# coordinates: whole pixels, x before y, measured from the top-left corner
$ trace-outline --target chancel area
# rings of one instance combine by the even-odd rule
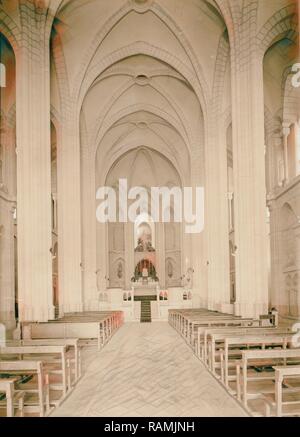
[[[300,0],[1,0],[0,7],[0,417],[5,416],[250,416],[300,416],[300,205]]]

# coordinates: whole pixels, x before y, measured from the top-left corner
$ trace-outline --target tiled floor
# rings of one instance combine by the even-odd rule
[[[123,326],[101,352],[96,351],[90,348],[83,351],[84,365],[84,375],[69,398],[54,412],[53,416],[105,416],[109,417],[130,416],[173,416],[177,417],[192,416],[245,416],[246,414],[209,373],[192,353],[190,349],[180,337],[166,322],[148,324],[128,323]]]

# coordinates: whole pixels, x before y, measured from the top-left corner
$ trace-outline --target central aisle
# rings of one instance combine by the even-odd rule
[[[84,375],[69,398],[54,412],[53,416],[106,416],[110,417],[127,416],[173,416],[177,417],[192,416],[246,416],[246,414],[209,373],[195,356],[179,335],[165,322],[144,324],[134,323],[126,323],[115,335],[102,351],[98,352],[90,348],[83,350],[83,359]]]

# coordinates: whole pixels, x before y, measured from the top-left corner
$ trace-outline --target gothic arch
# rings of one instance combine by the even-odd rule
[[[21,38],[21,33],[19,28],[15,22],[9,17],[3,9],[0,9],[0,33],[2,33],[9,42],[11,45],[16,56],[19,49],[19,45]]]
[[[257,36],[257,43],[262,55],[263,56],[272,45],[277,42],[281,39],[285,37],[289,38],[292,41],[296,42],[297,32],[296,28],[297,24],[295,18],[295,5],[288,5],[275,13],[274,15],[269,18],[267,22],[263,25],[259,32]]]
[[[113,115],[110,119],[105,121],[104,125],[102,125],[101,130],[98,131],[97,136],[92,142],[94,145],[93,156],[94,156],[105,134],[119,121],[123,118],[129,115],[143,111],[144,112],[155,115],[165,120],[181,137],[186,145],[187,149],[190,151],[188,139],[183,137],[182,131],[178,125],[176,125],[176,121],[167,113],[159,108],[152,105],[142,104],[136,104],[123,109],[117,113]]]
[[[79,95],[77,100],[80,109],[84,98],[88,90],[99,75],[112,65],[121,60],[130,57],[141,54],[155,58],[170,65],[174,69],[178,71],[187,81],[193,88],[200,102],[203,113],[205,115],[206,109],[201,94],[201,90],[195,76],[188,66],[187,66],[178,58],[167,51],[143,41],[137,41],[114,52],[108,55],[95,65],[92,71],[88,71],[81,85]]]
[[[165,10],[155,3],[148,8],[170,29],[174,36],[180,43],[187,54],[195,71],[199,84],[200,89],[196,87],[199,93],[198,97],[204,112],[206,112],[206,105],[209,100],[207,93],[205,90],[208,89],[207,85],[203,76],[201,68],[194,53],[192,48],[184,34],[180,28]],[[82,63],[81,63],[78,75],[76,78],[72,94],[77,101],[80,95],[80,89],[89,66],[98,48],[106,37],[119,21],[121,21],[127,14],[133,10],[133,6],[132,3],[127,3],[124,7],[120,9],[107,20],[100,31],[98,31],[91,44]],[[155,51],[159,50],[157,47]]]

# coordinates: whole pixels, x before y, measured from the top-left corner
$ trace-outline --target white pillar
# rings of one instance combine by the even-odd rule
[[[289,180],[289,171],[288,152],[288,137],[290,133],[290,128],[289,124],[283,123],[283,137],[284,157],[284,183],[287,184]]]
[[[234,215],[235,227],[235,242],[237,247],[236,258],[236,299],[235,309],[236,313],[243,316],[256,316],[267,311],[268,307],[267,231],[266,214],[265,150],[264,145],[264,110],[263,87],[263,71],[262,60],[255,52],[255,47],[252,43],[249,35],[245,32],[243,37],[249,39],[249,46],[245,47],[246,53],[232,50],[232,98],[233,120],[233,158],[235,201]]]
[[[59,305],[60,315],[69,312],[79,312],[83,310],[82,282],[82,270],[84,267],[81,256],[81,216],[80,147],[79,121],[74,114],[75,103],[72,103],[70,108],[71,114],[62,121],[62,143],[57,152],[58,217],[58,225],[59,265]]]
[[[0,215],[1,219],[0,226],[0,322],[4,324],[8,330],[9,329],[15,328],[15,274],[14,235],[14,227],[13,214],[12,201],[0,193]]]
[[[125,287],[128,291],[131,287],[131,279],[134,274],[135,265],[134,248],[134,224],[128,221],[129,222],[124,223],[124,234],[125,252],[124,250],[125,258]]]
[[[97,270],[97,232],[96,228],[97,224],[96,219],[96,203],[95,162],[92,160],[87,146],[82,144],[81,163],[82,179],[81,177],[82,187],[82,262],[83,272],[82,279],[84,306],[84,310],[98,310]],[[104,243],[104,251],[106,245]],[[106,290],[101,289],[102,292]],[[86,142],[86,139],[82,141]]]
[[[205,173],[206,175],[205,198],[205,235],[206,244],[208,284],[208,308],[212,310],[228,311],[230,302],[230,264],[229,260],[228,213],[227,178],[227,153],[225,131],[222,136],[221,122],[214,112],[208,116],[206,131]]]
[[[52,281],[52,259],[50,250],[52,246],[51,223],[51,162],[50,121],[50,79],[49,56],[49,38],[45,37],[46,32],[42,24],[42,16],[45,12],[39,12],[33,7],[29,15],[24,11],[21,47],[16,56],[17,66],[16,76],[17,154],[17,191],[18,213],[18,271],[19,293],[19,316],[21,321],[46,321],[54,316]]]
[[[270,298],[271,306],[276,308],[282,314],[281,301],[281,295],[283,291],[281,286],[282,276],[281,253],[281,249],[280,214],[280,208],[277,207],[275,199],[269,202],[270,218],[270,229],[271,261],[271,284],[270,291],[271,289],[271,294]]]
[[[159,279],[159,284],[161,288],[165,288],[166,286],[166,280],[165,275],[166,265],[165,256],[166,258],[165,245],[165,224],[161,222],[155,224],[156,234],[155,248],[156,250],[155,254],[156,264],[156,269],[157,275]]]
[[[193,300],[193,306],[197,308],[202,307],[207,307],[207,258],[205,252],[205,234],[209,225],[205,220],[204,229],[200,234],[190,234],[189,236],[190,252],[186,252],[187,247],[185,246],[184,229],[182,229],[182,256],[183,258],[181,276],[186,275],[187,271],[185,260],[188,255],[191,261],[189,267],[193,268],[194,272],[193,277],[193,288],[192,292]],[[193,147],[193,154],[191,160],[191,177],[190,182],[192,187],[205,187],[205,172],[204,129],[202,126]],[[205,198],[207,194],[205,189]]]

